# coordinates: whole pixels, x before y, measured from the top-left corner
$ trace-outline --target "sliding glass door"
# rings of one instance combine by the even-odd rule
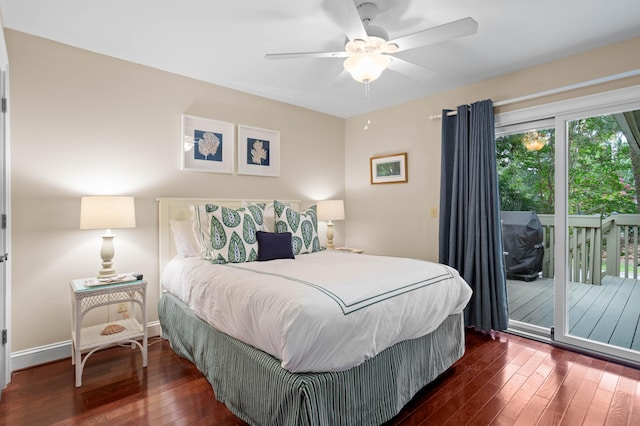
[[[556,169],[563,171],[557,175],[556,212],[556,228],[562,230],[556,241],[556,289],[555,340],[633,362],[640,362],[640,235],[640,209],[638,203],[638,191],[640,184],[640,103],[625,105],[560,116],[556,120],[556,126],[564,130],[558,133]]]
[[[510,328],[549,337],[554,318],[554,266],[553,240],[554,213],[555,137],[554,120],[548,119],[501,127],[496,130],[497,163],[502,216],[503,243],[507,277]]]
[[[496,142],[507,272],[511,331],[553,340],[563,344],[640,365],[640,148],[640,85],[496,115]],[[530,252],[540,234],[536,227],[542,228],[543,261],[540,271],[510,269],[522,259],[521,251]],[[518,225],[525,230],[524,237],[518,235]],[[532,218],[532,211],[537,217],[539,225]]]

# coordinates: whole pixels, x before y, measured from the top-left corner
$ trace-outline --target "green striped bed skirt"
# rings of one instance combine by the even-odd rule
[[[322,373],[293,373],[281,368],[279,360],[264,352],[218,331],[199,318],[183,303],[166,292],[161,297],[158,310],[163,335],[177,354],[193,362],[211,383],[217,399],[222,402],[237,416],[252,425],[378,425],[394,417],[415,394],[461,358],[464,352],[464,331],[462,314],[450,315],[433,333],[417,339],[401,342],[383,351],[374,358],[346,371]]]

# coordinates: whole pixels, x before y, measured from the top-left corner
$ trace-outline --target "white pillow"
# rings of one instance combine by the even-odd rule
[[[265,232],[275,232],[275,215],[274,204],[272,201],[271,203],[267,203],[264,209],[264,221],[263,226]]]
[[[170,220],[170,225],[172,232],[175,246],[178,256],[183,257],[199,257],[202,255],[202,251],[196,240],[191,221],[185,220]]]

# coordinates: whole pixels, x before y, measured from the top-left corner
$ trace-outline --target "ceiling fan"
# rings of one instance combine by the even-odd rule
[[[319,58],[346,58],[343,64],[344,69],[357,81],[366,83],[376,80],[385,69],[389,68],[417,79],[423,79],[431,73],[422,67],[392,55],[399,52],[474,34],[477,32],[477,22],[469,17],[447,23],[390,40],[386,31],[382,28],[371,24],[378,11],[378,6],[372,2],[364,2],[356,6],[352,0],[330,0],[329,3],[344,28],[347,38],[344,51],[330,52],[311,52],[266,54],[264,58],[271,59]]]

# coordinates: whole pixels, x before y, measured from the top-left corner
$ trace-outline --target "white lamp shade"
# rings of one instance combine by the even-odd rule
[[[371,82],[377,79],[381,74],[389,65],[391,61],[388,56],[377,53],[361,53],[352,56],[346,59],[343,64],[344,69],[357,81],[362,82]]]
[[[342,200],[322,200],[317,202],[317,212],[319,220],[345,220],[344,201]]]
[[[125,196],[89,196],[85,197],[81,197],[81,208],[80,229],[107,229],[132,228],[136,226],[135,215],[134,198]]]

